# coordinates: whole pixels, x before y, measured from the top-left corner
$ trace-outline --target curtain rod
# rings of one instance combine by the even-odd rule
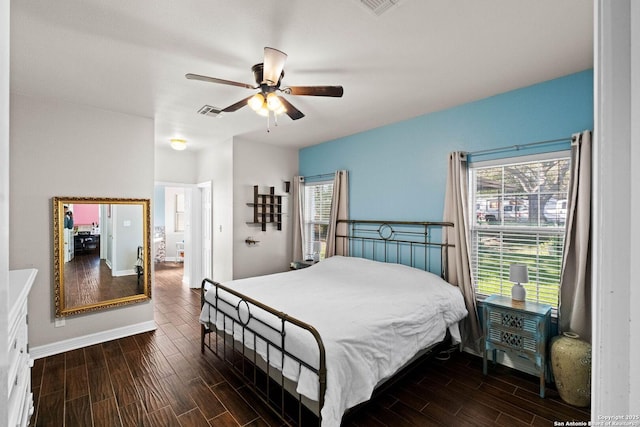
[[[523,144],[519,144],[511,146],[504,147],[491,149],[481,150],[473,152],[468,152],[465,154],[472,156],[482,155],[500,152],[514,150],[518,151],[523,148],[527,148],[535,146],[554,143],[559,142],[567,141],[571,141],[573,139],[570,137],[568,138],[562,138],[542,141]]]
[[[316,175],[308,176],[303,176],[304,180],[311,179],[324,178],[333,177],[335,176],[335,172],[331,173],[319,174]]]

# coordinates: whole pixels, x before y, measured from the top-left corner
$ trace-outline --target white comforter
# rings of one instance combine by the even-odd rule
[[[382,380],[392,375],[419,351],[443,339],[449,326],[457,337],[457,322],[467,315],[463,298],[458,288],[449,284],[436,275],[403,265],[382,263],[363,259],[334,256],[306,269],[233,281],[224,285],[314,326],[320,334],[326,349],[327,386],[322,414],[323,426],[338,426],[346,409],[368,400],[377,384]],[[311,399],[318,401],[318,380],[316,374],[287,358],[283,367],[270,348],[270,364],[283,371],[286,377],[298,383],[296,391]],[[290,326],[286,336],[286,350],[314,366],[318,365],[317,344],[309,333]],[[219,330],[223,328],[222,318],[205,305],[200,318],[203,324],[215,323]],[[256,351],[266,359],[266,346],[258,342]],[[250,313],[261,318],[269,317],[254,306]],[[252,337],[245,332],[245,345],[253,347]],[[242,340],[242,331],[238,327],[233,332],[236,339]],[[213,301],[212,292],[207,292],[207,301]],[[224,327],[231,334],[231,325],[228,321]],[[252,323],[251,325],[270,335],[265,329]],[[270,321],[279,328],[279,321]],[[226,299],[235,299],[227,293]],[[241,303],[241,316],[245,314]]]

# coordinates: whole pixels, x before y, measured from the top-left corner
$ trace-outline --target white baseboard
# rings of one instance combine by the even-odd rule
[[[113,272],[112,271],[112,276],[114,277],[118,277],[134,275],[138,274],[133,269],[129,269],[127,270],[121,270]]]
[[[40,346],[30,348],[30,355],[31,359],[37,359],[61,353],[72,350],[105,342],[157,329],[155,321],[144,322],[110,330],[82,336]]]

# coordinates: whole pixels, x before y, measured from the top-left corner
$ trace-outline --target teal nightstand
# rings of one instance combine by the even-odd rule
[[[544,398],[545,392],[545,382],[547,375],[547,346],[550,334],[551,314],[551,305],[529,302],[515,301],[508,297],[493,295],[484,300],[484,323],[485,341],[483,356],[483,374],[487,374],[488,351],[492,351],[493,361],[496,362],[497,350],[503,351],[511,355],[527,359],[534,364],[536,373],[540,376],[540,396]]]

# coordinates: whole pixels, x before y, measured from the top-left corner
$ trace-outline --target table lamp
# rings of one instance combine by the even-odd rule
[[[523,264],[511,264],[509,272],[509,280],[515,283],[512,288],[511,292],[513,300],[520,301],[525,301],[526,297],[526,291],[522,284],[528,282],[528,274],[527,265]]]

